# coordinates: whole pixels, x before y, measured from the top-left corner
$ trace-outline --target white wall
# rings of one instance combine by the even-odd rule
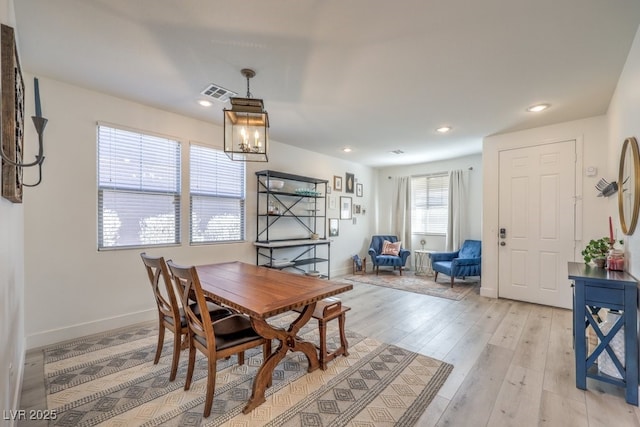
[[[0,409],[7,410],[18,408],[23,372],[25,344],[24,335],[24,264],[23,205],[12,203],[0,197]],[[12,0],[0,0],[0,22],[15,28],[15,18]]]
[[[191,140],[222,149],[223,131],[221,127],[38,76],[39,80],[43,114],[50,120],[45,131],[46,156],[43,184],[27,191],[25,209],[25,298],[27,348],[32,348],[156,317],[154,303],[139,256],[141,249],[97,251],[96,122],[100,121],[171,136],[183,141],[183,159],[188,157],[188,144]],[[162,255],[184,264],[193,264],[239,260],[255,264],[255,194],[256,184],[255,171],[269,169],[332,180],[333,176],[352,172],[364,186],[365,192],[359,203],[368,210],[372,209],[370,195],[375,193],[374,171],[370,168],[274,142],[270,145],[269,163],[247,163],[247,243],[188,246],[188,222],[183,223],[182,234],[184,243],[180,246],[146,250],[149,254]],[[363,216],[356,225],[341,222],[340,234],[332,245],[332,276],[350,270],[350,255],[362,250],[363,243],[372,226],[370,216]],[[188,218],[188,165],[183,160],[183,218]],[[212,115],[221,115],[221,107],[210,110]],[[278,122],[278,117],[271,117],[272,126]],[[32,77],[27,75],[27,82],[32,84]],[[338,211],[328,213],[334,217]]]
[[[617,176],[619,159],[622,145],[625,138],[633,136],[640,140],[640,31],[639,29],[631,48],[625,66],[618,82],[616,90],[609,107],[608,116],[609,132],[608,136],[609,176]],[[627,269],[635,278],[640,278],[640,233],[637,227],[635,233],[625,239],[625,246]],[[608,213],[618,219],[617,199],[609,202]]]
[[[376,234],[395,234],[392,218],[394,196],[396,192],[396,178],[407,176],[417,176],[436,173],[446,173],[450,171],[459,169],[464,171],[465,182],[467,190],[468,202],[468,213],[465,226],[466,232],[464,238],[481,240],[482,180],[482,154],[477,155],[467,156],[441,161],[420,164],[389,167],[377,169],[378,206]],[[425,249],[445,250],[445,236],[414,234],[410,247],[416,249],[421,248],[420,239],[426,239]]]
[[[617,174],[611,171],[607,147],[607,121],[605,116],[590,118],[527,130],[488,137],[483,140],[483,223],[482,227],[483,243],[482,282],[481,295],[498,297],[498,192],[499,152],[506,149],[517,148],[559,141],[576,140],[578,153],[576,167],[576,176],[579,196],[577,206],[575,256],[574,260],[581,260],[580,252],[584,246],[583,241],[608,235],[608,215],[614,215],[610,208],[612,198],[597,197],[597,192],[594,187],[600,177],[610,180],[616,180]],[[584,170],[591,165],[598,168],[598,177],[586,177]]]

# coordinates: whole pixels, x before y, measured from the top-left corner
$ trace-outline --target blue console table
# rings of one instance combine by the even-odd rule
[[[587,377],[624,387],[626,402],[638,406],[638,330],[637,326],[638,312],[638,282],[634,277],[624,272],[611,271],[582,263],[568,262],[568,277],[574,281],[574,318],[576,377],[576,387],[585,390],[587,385]],[[614,309],[623,312],[606,336],[601,330],[598,321],[594,318],[599,308]],[[604,351],[608,353],[621,375],[620,379],[598,372],[597,365],[598,356]],[[624,325],[624,343],[625,349],[624,366],[608,343]],[[588,326],[592,327],[599,339],[599,343],[592,353],[588,354],[586,331]]]

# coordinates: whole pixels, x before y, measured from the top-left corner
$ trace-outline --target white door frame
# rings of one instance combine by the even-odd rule
[[[508,134],[493,137],[483,142],[483,196],[482,245],[482,276],[480,294],[487,297],[498,298],[498,281],[499,215],[497,202],[499,185],[499,169],[495,166],[499,164],[499,153],[504,150],[529,147],[561,142],[569,140],[575,140],[576,148],[576,161],[575,174],[576,196],[574,240],[578,241],[582,240],[583,216],[582,192],[583,184],[583,164],[584,142],[582,135],[576,135],[572,132],[567,132],[566,135],[550,138],[533,139],[529,137],[525,139]],[[579,256],[579,245],[576,245],[576,251],[574,255],[574,262]]]

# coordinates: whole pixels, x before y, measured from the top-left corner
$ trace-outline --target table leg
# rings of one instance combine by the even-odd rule
[[[311,372],[319,368],[319,361],[317,352],[314,344],[301,339],[296,335],[299,331],[311,318],[316,306],[315,301],[305,307],[298,317],[294,320],[287,330],[280,328],[275,328],[270,325],[263,319],[250,318],[252,325],[258,334],[268,339],[278,339],[280,343],[276,350],[265,360],[256,375],[253,385],[252,395],[247,404],[243,410],[245,414],[250,412],[265,401],[265,391],[268,385],[270,385],[274,369],[285,356],[288,351],[301,351],[306,355],[308,362],[308,372]]]

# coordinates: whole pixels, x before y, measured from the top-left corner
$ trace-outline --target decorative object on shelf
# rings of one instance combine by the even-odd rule
[[[598,357],[598,372],[619,379],[623,379],[620,372],[607,352],[603,351]],[[618,360],[623,362],[625,354],[624,333],[624,325],[617,332],[613,338],[609,341],[609,345],[614,352]],[[606,309],[606,317],[604,321],[600,326],[600,330],[604,335],[608,335],[611,330],[620,319],[622,315],[618,310],[612,309]]]
[[[356,185],[356,196],[359,197],[363,197],[363,184],[359,183],[357,184]]]
[[[608,270],[613,271],[624,271],[625,258],[624,257],[624,251],[615,249],[610,249],[607,257],[606,264]]]
[[[345,173],[345,192],[353,194],[354,193],[355,183],[355,178],[354,174],[350,173]]]
[[[586,246],[581,253],[586,264],[590,263],[592,260],[599,268],[604,268],[606,261],[610,248],[610,243],[611,241],[609,237],[602,237],[604,238],[590,240]]]
[[[622,230],[625,235],[632,235],[637,224],[640,207],[640,155],[637,141],[635,137],[630,137],[625,139],[622,147],[620,159],[618,180],[620,187],[618,194],[618,206],[620,222]]]
[[[352,219],[352,198],[350,197],[341,196],[340,199],[340,219],[348,219],[346,220]]]
[[[280,180],[277,180],[269,179],[267,183],[269,189],[272,190],[281,190],[284,186],[284,181]]]
[[[268,114],[264,109],[263,99],[252,98],[249,81],[256,75],[255,71],[248,69],[242,69],[241,73],[247,79],[247,93],[246,98],[230,97],[231,109],[224,109],[224,151],[231,160],[264,162],[268,162],[268,135],[269,121]]]
[[[298,188],[293,192],[297,195],[307,196],[318,197],[316,196],[321,196],[321,192],[316,190],[305,188]]]
[[[330,218],[329,221],[329,237],[337,237],[339,234],[339,219],[335,218]]]
[[[333,180],[334,186],[334,190],[337,191],[342,191],[342,177],[338,176],[334,176]]]
[[[618,184],[614,181],[610,183],[603,178],[601,178],[598,182],[595,187],[599,191],[598,197],[608,197],[614,194],[618,191]]]
[[[38,153],[34,161],[29,163],[23,163],[24,116],[24,98],[25,90],[13,28],[5,25],[0,25],[0,71],[2,92],[0,104],[1,118],[1,139],[0,152],[2,159],[2,196],[15,203],[21,203],[23,187],[34,187],[40,184],[42,179],[42,165],[45,158],[43,154],[43,133],[48,120],[42,116],[41,110],[38,79],[34,77],[35,110],[36,114],[32,118],[38,137]],[[23,167],[39,166],[39,177],[36,183],[32,184],[23,183]]]

